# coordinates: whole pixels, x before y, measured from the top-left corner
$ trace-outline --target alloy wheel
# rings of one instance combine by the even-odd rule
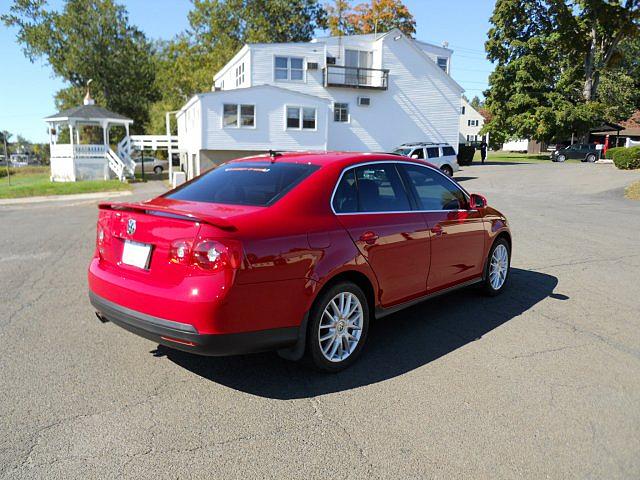
[[[497,245],[492,254],[489,267],[489,279],[491,287],[495,290],[499,290],[503,285],[507,276],[509,265],[509,256],[507,248],[504,244]]]
[[[333,297],[328,303],[323,312],[320,320],[318,338],[321,354],[331,362],[341,362],[350,356],[356,348],[361,337],[364,317],[363,307],[358,297],[350,292],[341,292]]]

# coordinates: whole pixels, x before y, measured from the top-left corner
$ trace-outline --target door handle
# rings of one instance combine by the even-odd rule
[[[436,236],[440,236],[446,234],[446,232],[445,232],[440,224],[436,224],[431,228],[431,232]]]
[[[364,242],[368,244],[373,244],[377,241],[379,237],[376,233],[371,231],[367,231],[360,236],[360,241]]]

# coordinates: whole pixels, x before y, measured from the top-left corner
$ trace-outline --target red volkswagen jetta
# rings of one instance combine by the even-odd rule
[[[324,153],[287,153],[233,160],[155,199],[139,203],[104,203],[99,206],[96,252],[88,270],[90,297],[99,317],[165,346],[205,355],[228,355],[276,349],[287,359],[301,359],[305,353],[317,368],[337,372],[352,363],[364,347],[370,321],[435,295],[477,283],[491,296],[502,292],[510,270],[511,238],[505,216],[487,205],[483,196],[470,194],[436,168],[422,162],[386,154]]]

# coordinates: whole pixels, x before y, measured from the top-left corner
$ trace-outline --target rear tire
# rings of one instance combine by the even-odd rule
[[[588,154],[586,157],[586,162],[593,163],[596,161],[596,155],[594,154]]]
[[[566,160],[566,156],[562,154],[561,154],[557,156],[557,162],[564,162]]]
[[[510,259],[511,253],[509,244],[505,238],[500,238],[494,242],[488,256],[485,267],[483,285],[483,290],[486,295],[491,296],[499,295],[504,289],[509,279],[510,267]]]
[[[451,178],[452,176],[453,178],[453,169],[448,165],[444,165],[439,169],[446,175]]]
[[[163,167],[159,166],[155,166],[157,167],[154,167],[154,173],[157,175],[161,175],[163,172]]]
[[[361,352],[366,340],[369,324],[369,305],[365,294],[356,284],[349,282],[339,282],[326,290],[316,300],[310,312],[307,336],[307,345],[306,352],[307,358],[314,368],[321,371],[334,373],[345,369],[356,361]]]

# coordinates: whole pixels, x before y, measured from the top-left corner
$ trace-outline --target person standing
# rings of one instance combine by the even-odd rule
[[[488,145],[486,142],[485,138],[483,138],[480,144],[480,150],[482,163],[484,164],[487,156],[487,149]]]

